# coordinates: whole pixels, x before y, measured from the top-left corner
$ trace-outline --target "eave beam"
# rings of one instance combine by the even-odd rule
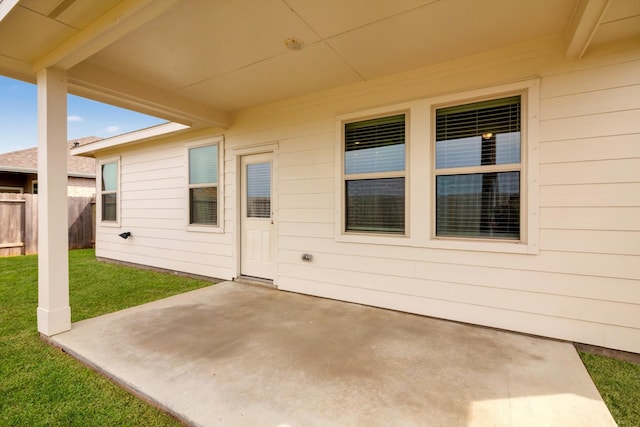
[[[231,122],[230,116],[227,112],[176,94],[169,91],[147,83],[89,63],[84,62],[69,70],[68,78],[69,82],[69,91],[77,95],[162,118],[187,125],[202,124],[208,126],[215,126],[227,129]]]
[[[41,58],[34,62],[32,69],[36,72],[42,69],[52,67],[63,70],[67,70],[108,46],[128,33],[138,28],[161,14],[180,0],[125,0]]]
[[[572,21],[565,38],[565,57],[568,59],[580,59],[584,55],[604,16],[611,0],[580,0],[578,4]]]

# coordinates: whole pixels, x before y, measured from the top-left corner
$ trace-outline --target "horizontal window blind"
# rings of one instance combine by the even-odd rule
[[[520,238],[520,172],[515,172],[455,175],[436,176],[437,197],[436,204],[436,233],[440,236],[494,238],[507,239]]]
[[[405,114],[391,116],[350,123],[345,124],[345,147],[346,151],[350,151],[397,144],[404,144],[405,140]]]
[[[373,173],[399,171],[405,170],[405,148],[404,144],[399,144],[347,152],[345,154],[345,173],[350,174]]]
[[[209,145],[211,146],[206,146],[189,149],[189,184],[210,184],[217,183],[218,170],[218,160],[217,145]]]
[[[265,163],[247,164],[247,218],[271,218],[271,162],[263,162]]]
[[[453,140],[492,133],[494,135],[508,133],[520,132],[521,120],[520,95],[496,100],[486,101],[439,109],[436,112],[436,141]]]
[[[405,114],[373,119],[345,124],[345,174],[388,172],[404,170],[405,166]]]
[[[386,233],[404,233],[405,221],[405,178],[384,178],[382,179],[371,179],[346,181],[346,231],[370,231]]]
[[[457,139],[441,141],[436,141],[436,168],[439,169],[493,165],[513,164],[520,163],[521,154],[520,149],[520,132],[512,132],[514,133],[500,134],[485,137],[479,136]]]
[[[406,160],[405,125],[406,120],[405,113],[344,124],[345,218],[345,231],[403,234],[405,229],[405,193],[406,189],[404,173]]]
[[[190,205],[190,224],[200,224],[213,225],[217,224],[217,215],[218,211],[217,202],[217,187],[198,187],[189,189]]]
[[[191,148],[188,150],[189,162],[189,184],[190,224],[209,225],[216,225],[218,221],[218,144],[204,146]]]
[[[436,145],[435,149],[436,195],[436,236],[508,239],[520,239],[521,113],[521,95],[503,98],[438,109],[436,113]],[[487,167],[503,164],[513,171],[493,172]],[[468,168],[464,174],[456,174],[450,169]]]
[[[107,194],[102,194],[101,199],[102,203],[101,220],[104,221],[117,221],[117,197],[116,193],[109,193]]]
[[[117,191],[117,176],[118,172],[117,161],[112,163],[106,163],[102,165],[102,191]]]

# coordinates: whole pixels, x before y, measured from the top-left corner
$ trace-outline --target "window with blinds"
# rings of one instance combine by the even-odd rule
[[[405,234],[405,155],[406,151],[405,134],[405,114],[389,116],[344,124],[344,174],[345,208],[345,231],[401,234]]]
[[[112,162],[104,163],[101,164],[101,221],[117,222],[117,208],[118,176],[118,164],[117,160]]]
[[[521,95],[504,98],[438,109],[435,115],[435,134],[436,236],[463,237],[520,240],[521,163]]]
[[[246,203],[247,209],[246,214],[247,218],[264,218],[266,219],[271,217],[271,162],[249,164],[246,166],[247,186],[247,198]]]
[[[207,225],[217,225],[218,221],[218,144],[191,148],[188,150],[189,164],[189,198],[190,224]]]

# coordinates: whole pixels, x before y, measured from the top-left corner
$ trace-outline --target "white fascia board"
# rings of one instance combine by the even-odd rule
[[[76,155],[90,157],[94,156],[98,151],[141,142],[154,138],[167,135],[172,133],[181,131],[190,128],[190,126],[173,122],[163,124],[136,131],[105,139],[70,149],[71,155]]]
[[[22,173],[27,174],[36,174],[38,173],[37,169],[17,167],[11,166],[6,166],[0,165],[0,172]],[[68,174],[69,177],[86,178],[94,178],[96,177],[95,173],[70,172]]]
[[[7,172],[20,173],[37,174],[37,169],[20,167],[0,165],[0,172]]]
[[[18,0],[0,0],[0,21],[2,21],[18,3]]]

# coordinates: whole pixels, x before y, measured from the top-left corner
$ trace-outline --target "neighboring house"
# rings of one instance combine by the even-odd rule
[[[20,193],[37,194],[38,183],[37,178],[37,147],[0,154],[0,193]],[[91,197],[95,195],[96,187],[95,182],[96,164],[94,159],[72,156],[68,156],[68,196]],[[81,145],[100,140],[100,138],[92,137],[87,137],[67,142],[69,149]]]
[[[37,147],[23,150],[0,154],[0,256],[28,255],[38,253],[38,198],[38,156]],[[96,167],[95,159],[67,155],[66,195],[69,203],[60,203],[61,207],[67,205],[68,239],[68,247],[72,249],[93,247],[95,228],[95,216],[94,212],[96,187],[95,173]],[[72,140],[67,143],[68,149],[99,140],[96,136]]]
[[[206,2],[151,2],[145,7],[126,2],[94,9],[75,1],[65,15],[51,2],[35,11],[21,4],[0,25],[0,39],[11,29],[23,28],[30,40],[50,40],[31,31],[38,18],[60,28],[57,41],[20,48],[0,50],[14,60],[0,63],[0,72],[33,81],[53,97],[65,90],[160,116],[176,122],[75,148],[73,154],[95,157],[98,161],[97,256],[224,279],[259,279],[285,290],[640,353],[640,3],[635,0],[426,0],[382,2],[329,1],[266,0]],[[50,335],[69,328],[68,304],[40,299],[39,330]],[[57,135],[63,118],[51,104],[40,103],[47,118],[41,126]],[[67,290],[52,279],[39,285],[61,297]]]

